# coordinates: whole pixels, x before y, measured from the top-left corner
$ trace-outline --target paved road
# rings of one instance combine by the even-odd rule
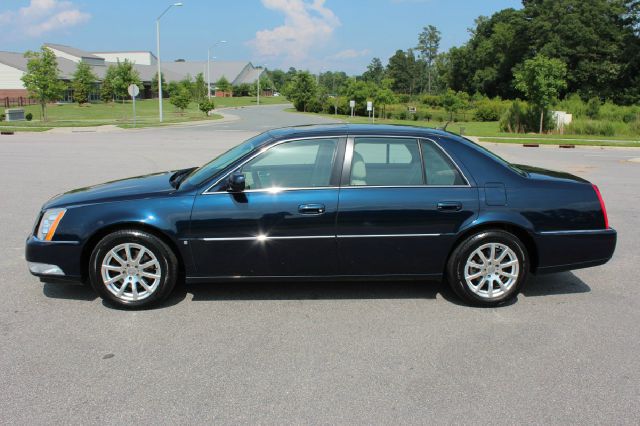
[[[145,130],[110,134],[22,134],[0,137],[0,236],[0,424],[123,423],[376,423],[602,423],[638,424],[640,420],[640,296],[638,256],[640,249],[640,163],[628,161],[640,157],[640,150],[529,148],[501,145],[488,146],[511,160],[567,170],[598,183],[606,199],[612,225],[621,233],[615,259],[602,267],[532,279],[516,303],[497,309],[477,309],[460,305],[447,288],[437,283],[287,283],[181,286],[164,308],[138,312],[119,311],[105,306],[90,290],[80,286],[43,285],[27,273],[22,247],[39,207],[49,196],[68,189],[107,180],[200,163],[266,127],[307,121],[311,118],[280,112],[278,106],[237,111],[240,121],[189,128]]]

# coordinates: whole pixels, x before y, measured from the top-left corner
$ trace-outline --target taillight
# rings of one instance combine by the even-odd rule
[[[604,201],[600,191],[596,184],[592,184],[593,188],[594,189],[600,203],[600,204],[604,219],[605,229],[608,229],[609,227],[608,217]]]

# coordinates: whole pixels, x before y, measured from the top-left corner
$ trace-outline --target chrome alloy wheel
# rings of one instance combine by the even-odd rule
[[[487,243],[474,250],[468,258],[464,268],[464,278],[469,289],[480,297],[488,299],[494,299],[500,297],[506,293],[514,286],[518,279],[519,273],[519,261],[514,251],[504,244],[498,243]]]
[[[101,274],[103,283],[114,296],[124,301],[139,301],[147,298],[155,292],[161,282],[161,271],[160,264],[153,253],[142,245],[134,243],[124,243],[116,246],[107,253],[101,265]]]

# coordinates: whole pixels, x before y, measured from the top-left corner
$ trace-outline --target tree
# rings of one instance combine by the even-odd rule
[[[158,73],[156,72],[153,77],[151,81],[151,91],[154,97],[158,97]],[[162,91],[164,97],[168,92],[167,89],[167,85],[164,74],[161,74],[162,78]]]
[[[376,86],[372,83],[367,82],[353,78],[351,78],[344,88],[343,94],[349,100],[354,100],[356,103],[355,110],[355,114],[360,115],[365,115],[366,111],[366,102],[373,99]]]
[[[423,31],[419,35],[418,45],[416,48],[420,53],[422,59],[426,62],[426,66],[428,75],[428,93],[431,94],[432,86],[432,78],[433,64],[438,54],[439,46],[441,39],[440,31],[434,25],[430,25],[423,28]]]
[[[521,68],[514,73],[516,84],[516,88],[521,91],[530,102],[540,110],[540,125],[539,132],[543,133],[543,124],[545,111],[558,96],[561,90],[567,87],[566,75],[567,73],[567,65],[558,59],[552,59],[540,54],[532,59],[526,60]]]
[[[193,99],[198,102],[204,99],[207,95],[207,86],[204,77],[203,73],[198,73],[192,85],[192,91]]]
[[[126,59],[122,62],[118,61],[117,64],[112,72],[110,84],[112,87],[114,96],[122,99],[123,103],[126,98],[129,97],[128,90],[129,85],[134,84],[141,86],[140,77],[138,71],[133,68],[133,63]]]
[[[223,92],[230,92],[232,91],[232,87],[231,83],[227,80],[225,76],[222,76],[216,83],[216,89]]]
[[[393,81],[390,79],[382,79],[380,86],[377,87],[374,94],[374,104],[378,106],[382,106],[381,116],[386,119],[386,105],[392,104],[396,102],[396,97],[391,88]]]
[[[362,79],[368,82],[372,82],[376,84],[380,84],[384,78],[385,70],[381,60],[378,57],[374,57],[371,62],[367,67],[367,71],[363,72]]]
[[[180,87],[177,93],[171,95],[170,99],[170,103],[180,110],[181,114],[188,107],[191,101],[191,92],[185,87]]]
[[[81,61],[78,64],[72,80],[73,96],[74,101],[81,105],[89,101],[89,96],[93,88],[95,83],[98,79],[96,75],[94,74],[90,65]]]
[[[107,103],[115,100],[115,93],[113,83],[115,77],[116,69],[116,65],[110,65],[107,69],[105,76],[102,82],[101,87],[100,95],[103,102]]]
[[[299,71],[287,86],[286,93],[287,98],[292,101],[296,109],[296,110],[306,112],[309,105],[313,100],[316,97],[317,89],[316,79],[307,71]]]
[[[40,103],[43,121],[47,121],[46,108],[46,103],[56,101],[63,95],[66,85],[59,78],[59,73],[58,65],[55,54],[48,48],[43,46],[40,52],[27,51],[23,56],[28,59],[26,72],[21,78],[30,96],[35,99]]]
[[[465,108],[468,104],[468,94],[465,92],[456,92],[449,88],[444,95],[442,100],[444,109],[450,114],[450,121],[453,121],[453,115],[461,109]]]

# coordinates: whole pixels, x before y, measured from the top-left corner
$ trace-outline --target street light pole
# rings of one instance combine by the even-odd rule
[[[224,40],[220,40],[208,49],[207,70],[207,77],[208,83],[207,81],[208,89],[208,98],[210,101],[211,95],[211,73],[210,68],[211,54],[211,50],[219,44],[221,43],[225,43],[228,41]]]
[[[179,2],[178,3],[174,3],[168,6],[163,12],[156,20],[157,52],[157,63],[158,85],[159,107],[159,121],[162,122],[163,120],[163,104],[162,81],[161,67],[160,44],[160,19],[174,6],[178,7],[183,5],[183,3]]]

